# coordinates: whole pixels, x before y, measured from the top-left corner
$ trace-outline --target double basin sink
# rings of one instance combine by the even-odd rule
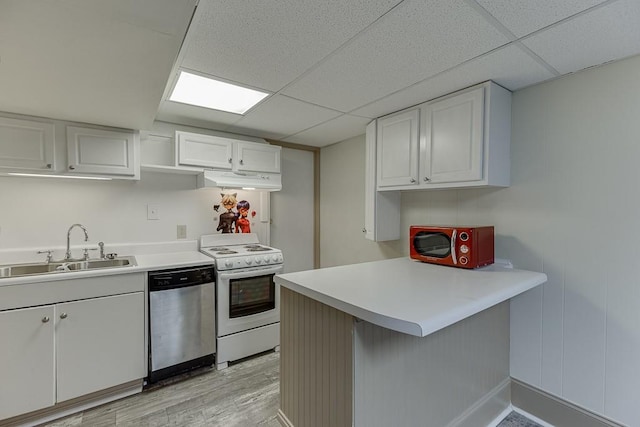
[[[127,256],[110,259],[95,259],[72,261],[57,261],[37,263],[24,263],[18,264],[0,265],[0,278],[13,278],[34,275],[51,274],[80,271],[88,271],[107,268],[136,266],[136,262],[134,256]]]

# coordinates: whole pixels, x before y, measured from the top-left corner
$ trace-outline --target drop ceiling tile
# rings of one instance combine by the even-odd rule
[[[636,0],[620,0],[599,8],[536,34],[521,41],[528,47],[553,67],[563,74],[580,70],[592,66],[634,55],[640,53],[640,1]]]
[[[230,0],[201,0],[188,37],[182,66],[212,75],[274,92],[283,87],[392,8],[400,0],[331,0],[327,1],[305,0],[288,0],[263,2]]]
[[[284,141],[294,143],[302,144],[319,147],[322,147],[354,137],[365,133],[365,127],[371,120],[367,118],[358,117],[349,115],[343,115],[334,119],[292,136],[284,138]]]
[[[294,97],[342,111],[349,111],[404,87],[415,83],[508,42],[507,38],[489,23],[471,6],[461,0],[443,1],[407,0],[400,5],[311,72],[282,91]]]
[[[57,2],[59,8],[78,8],[78,3],[82,3],[82,7],[90,10],[104,21],[116,21],[125,22],[138,27],[147,28],[154,31],[175,36],[184,37],[186,27],[191,19],[198,0],[115,0],[103,1],[99,0],[87,1],[75,1]]]
[[[234,114],[170,101],[163,101],[156,116],[156,120],[167,122],[184,124],[187,125],[221,130],[226,127],[240,120],[242,116],[238,114]]]
[[[367,117],[377,117],[448,94],[483,81],[491,80],[512,91],[555,77],[553,73],[541,65],[516,45],[511,44],[491,53],[462,64],[457,67],[395,93],[371,104],[355,110],[351,114]]]
[[[126,6],[122,0],[114,3],[109,15],[103,11],[104,2],[52,2],[45,0],[22,1],[9,0],[2,2],[0,17],[0,71],[0,111],[24,114],[128,128],[145,128],[151,126],[161,100],[165,86],[189,23],[194,1],[182,2],[179,8],[170,0],[157,1],[151,11],[134,0]],[[170,19],[158,19],[162,14],[175,14],[173,25],[165,25]],[[135,16],[124,16],[126,11],[136,11]],[[144,6],[149,6],[149,2],[145,0]]]
[[[249,129],[258,130],[264,133],[263,137],[270,138],[279,138],[296,133],[336,117],[342,113],[280,95],[275,95],[260,104],[249,112],[231,127],[225,130],[241,133]]]
[[[519,37],[526,35],[594,6],[606,0],[534,0],[475,0],[483,7],[513,33]]]

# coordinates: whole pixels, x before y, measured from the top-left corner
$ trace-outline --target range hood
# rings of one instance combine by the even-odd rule
[[[230,189],[250,189],[270,191],[278,191],[282,189],[281,180],[281,174],[273,173],[240,172],[226,171],[221,171],[209,170],[202,173],[197,176],[197,188],[209,188],[214,187]]]

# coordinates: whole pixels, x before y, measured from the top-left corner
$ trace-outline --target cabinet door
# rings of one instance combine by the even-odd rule
[[[376,121],[374,120],[366,126],[366,143],[365,148],[366,158],[365,171],[366,175],[365,182],[365,225],[363,230],[366,239],[374,241],[380,241],[395,240],[400,238],[400,191],[377,192],[375,183],[376,177]]]
[[[447,98],[426,104],[422,109],[423,129],[425,136],[425,147],[423,151],[421,176],[424,183],[437,183],[481,180],[483,176],[483,135],[484,87],[476,89]]]
[[[418,160],[419,138],[418,131],[419,111],[418,108],[384,117],[378,120],[377,131],[377,185],[379,189],[394,186],[417,186],[418,172]]]
[[[248,171],[272,173],[280,173],[280,161],[281,147],[273,145],[259,143],[241,142],[235,142],[236,151],[234,158],[236,161],[235,168],[239,171]]]
[[[55,170],[54,153],[55,140],[53,124],[33,121],[5,118],[0,117],[0,168],[33,171],[44,171]]]
[[[144,299],[143,292],[90,299],[56,305],[56,331],[57,401],[60,402],[145,377],[146,373],[144,369],[145,348],[144,341]]]
[[[54,324],[54,311],[53,306],[39,307],[5,311],[0,313],[0,336],[2,340],[0,348],[0,420],[47,407],[52,406],[55,402]]]
[[[223,169],[231,169],[233,160],[233,140],[221,137],[176,131],[176,139],[178,147],[178,165],[199,166],[204,168]]]
[[[133,132],[124,132],[67,126],[68,170],[72,173],[108,175],[135,177],[136,173],[135,145],[137,141],[137,135]]]

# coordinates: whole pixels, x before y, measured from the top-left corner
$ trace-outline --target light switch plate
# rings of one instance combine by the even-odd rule
[[[177,225],[177,239],[186,239],[187,237],[187,226],[185,225]]]
[[[148,204],[147,207],[147,219],[150,220],[159,220],[159,209],[158,205],[154,204]]]

